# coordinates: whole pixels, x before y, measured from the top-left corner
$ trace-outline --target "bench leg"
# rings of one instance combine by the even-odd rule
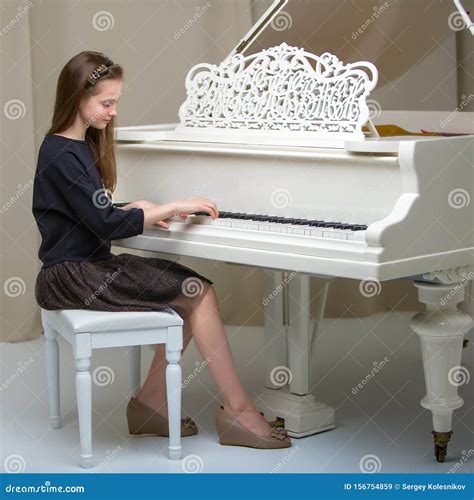
[[[181,395],[182,373],[180,364],[181,354],[181,350],[172,350],[167,344],[166,357],[168,364],[166,370],[167,398],[168,406],[169,436],[169,458],[173,460],[180,460],[182,451],[181,442]]]
[[[48,325],[44,324],[43,328],[46,341],[45,348],[45,358],[47,374],[47,380],[49,404],[49,420],[51,428],[56,429],[61,428],[60,401],[59,363],[59,348],[57,340],[58,331],[56,331]]]
[[[79,422],[80,442],[80,466],[83,468],[90,468],[93,466],[92,443],[92,398],[91,375],[89,370],[91,358],[75,358],[76,372],[75,380],[76,384],[76,396]]]

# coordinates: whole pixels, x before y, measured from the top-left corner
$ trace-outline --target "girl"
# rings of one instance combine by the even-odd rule
[[[116,187],[114,128],[118,102],[123,88],[123,70],[100,52],[84,51],[72,58],[61,71],[58,82],[52,124],[40,147],[34,185],[32,210],[42,237],[38,255],[43,264],[36,281],[35,299],[43,309],[84,309],[110,311],[158,311],[170,307],[184,319],[184,350],[193,336],[200,354],[207,362],[224,402],[216,416],[216,424],[221,444],[271,449],[288,447],[292,444],[284,429],[271,426],[255,408],[237,375],[218,307],[212,281],[183,265],[159,258],[146,258],[127,253],[111,254],[111,240],[131,237],[142,233],[144,227],[168,227],[166,220],[172,216],[187,216],[198,211],[207,211],[214,219],[218,217],[217,205],[207,198],[196,198],[159,205],[145,200],[135,201],[121,208],[112,205],[106,193],[112,193]],[[156,350],[147,378],[136,398],[131,398],[127,407],[129,433],[168,436],[165,376],[166,361],[164,348],[161,344]],[[182,420],[182,436],[197,434],[196,422],[188,418]]]

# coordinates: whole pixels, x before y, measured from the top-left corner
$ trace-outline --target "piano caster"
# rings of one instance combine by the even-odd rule
[[[435,455],[437,462],[444,462],[447,453],[447,449],[448,443],[453,432],[452,431],[444,432],[431,431],[434,436],[434,449]]]

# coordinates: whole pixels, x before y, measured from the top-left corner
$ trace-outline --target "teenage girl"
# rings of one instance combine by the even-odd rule
[[[172,216],[187,216],[198,211],[206,211],[215,219],[219,215],[215,202],[205,198],[192,198],[159,205],[145,200],[134,201],[120,208],[113,205],[108,194],[115,190],[117,181],[115,157],[114,129],[118,103],[123,87],[123,69],[100,52],[84,51],[67,61],[59,76],[52,124],[40,147],[35,177],[32,209],[42,240],[38,255],[43,264],[35,283],[35,299],[41,307],[48,310],[65,309],[83,309],[109,311],[158,311],[170,307],[184,319],[184,350],[193,336],[200,354],[207,362],[224,403],[215,415],[220,444],[270,449],[290,447],[292,443],[283,428],[271,425],[254,406],[238,377],[229,347],[212,281],[183,265],[160,258],[146,258],[127,253],[111,254],[111,240],[131,237],[142,233],[144,227],[169,228],[166,220]],[[151,434],[167,436],[168,430],[165,374],[166,362],[164,346],[158,345],[148,375],[136,398],[132,397],[127,406],[128,427],[131,434]],[[195,421],[182,418],[182,436],[197,434]]]

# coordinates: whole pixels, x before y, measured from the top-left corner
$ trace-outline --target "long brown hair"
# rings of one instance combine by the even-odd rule
[[[88,78],[94,69],[102,64],[106,64],[108,70],[100,77],[99,81],[106,79],[123,79],[123,70],[121,66],[114,63],[102,53],[91,51],[83,51],[69,60],[62,70],[58,78],[55,103],[52,124],[47,134],[57,134],[72,126],[78,112],[82,98],[97,94],[96,87],[89,82]],[[90,147],[97,165],[100,171],[105,188],[112,193],[116,189],[117,178],[114,129],[115,131],[115,116],[111,121],[108,126],[101,130],[90,126],[86,129],[85,138]]]

